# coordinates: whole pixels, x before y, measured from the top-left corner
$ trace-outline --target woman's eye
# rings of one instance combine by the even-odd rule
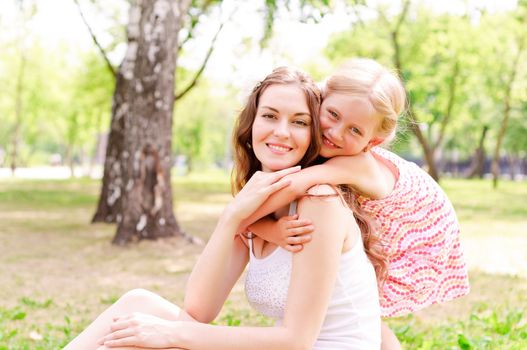
[[[329,113],[334,119],[338,119],[338,117],[337,113],[331,110],[328,111]]]
[[[272,119],[276,117],[272,114],[262,114],[262,117],[265,118]]]
[[[309,125],[308,122],[307,122],[303,120],[296,120],[292,122],[295,124],[301,126],[307,126]]]

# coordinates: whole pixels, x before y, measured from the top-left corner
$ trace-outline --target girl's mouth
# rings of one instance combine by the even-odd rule
[[[324,145],[325,145],[331,148],[342,148],[338,146],[331,141],[324,135],[323,136],[323,141]]]

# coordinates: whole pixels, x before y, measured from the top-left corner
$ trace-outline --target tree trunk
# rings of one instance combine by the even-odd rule
[[[523,51],[526,39],[520,39],[518,50],[511,69],[510,76],[505,87],[506,90],[504,100],[503,117],[498,134],[491,167],[493,178],[493,188],[497,188],[498,183],[500,151],[507,128],[510,115],[512,90],[518,69],[519,62]]]
[[[486,157],[486,153],[484,145],[485,138],[489,128],[487,125],[484,125],[482,131],[482,132],[477,149],[475,150],[471,166],[469,171],[467,175],[468,178],[472,178],[476,177],[483,178],[484,166],[485,159]]]
[[[511,178],[513,181],[516,179],[516,174],[517,160],[516,156],[512,153],[509,153],[507,157],[509,165],[509,171]]]
[[[170,174],[172,160],[171,149],[175,70],[177,55],[177,36],[190,1],[163,0],[151,1],[142,0],[132,5],[128,27],[128,47],[126,56],[118,70],[112,110],[112,120],[106,155],[102,188],[97,211],[92,221],[118,222],[118,229],[112,243],[121,245],[134,240],[147,239],[177,235],[182,233],[173,213]]]
[[[20,65],[18,73],[16,90],[15,95],[15,123],[13,128],[13,132],[11,140],[10,164],[11,172],[14,177],[18,162],[18,151],[20,139],[20,131],[22,124],[22,108],[23,110],[22,102],[23,84],[26,64],[27,60],[24,52],[22,52]]]
[[[410,120],[411,128],[412,131],[417,138],[419,143],[422,147],[427,168],[428,173],[435,181],[439,181],[439,174],[434,156],[434,150],[423,134],[419,126],[419,123],[414,112],[410,98],[410,94],[407,92],[407,114]],[[394,51],[393,60],[396,68],[400,75],[404,74],[401,60],[400,45],[398,39],[400,25],[401,25],[406,14],[406,11],[409,5],[409,0],[404,4],[404,8],[395,30],[391,31],[391,39]]]

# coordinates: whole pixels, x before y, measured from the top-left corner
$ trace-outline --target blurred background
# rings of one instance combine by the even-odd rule
[[[410,102],[391,148],[400,155],[421,165],[446,191],[458,212],[472,283],[470,296],[389,322],[407,349],[522,349],[527,347],[527,71],[527,0],[368,1],[324,0],[206,0],[137,2],[129,0],[1,0],[0,5],[0,261],[5,269],[0,281],[0,349],[53,349],[61,346],[123,292],[133,287],[147,287],[178,303],[182,300],[185,279],[230,195],[231,133],[236,115],[254,84],[279,65],[294,65],[310,73],[319,83],[349,57],[370,57],[397,71],[405,82]],[[138,182],[123,153],[155,158],[161,168],[150,169],[145,160],[146,173],[170,175],[172,190],[163,194],[163,228],[128,213],[125,204],[133,201],[124,185]],[[160,122],[134,141],[135,129],[149,109],[133,110],[132,103],[153,94],[145,87],[158,73],[157,63],[170,86],[154,94],[168,104]],[[248,324],[268,325],[270,321],[254,314],[244,302],[242,287],[238,285],[218,322],[231,325]],[[173,20],[159,31],[150,30],[151,42],[137,34],[139,26],[154,28],[170,2],[177,6]],[[135,228],[124,227],[123,218],[130,218]]]

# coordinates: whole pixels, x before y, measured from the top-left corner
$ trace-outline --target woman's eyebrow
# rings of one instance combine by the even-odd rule
[[[298,112],[293,115],[297,116],[304,115],[311,117],[311,114],[308,112]],[[261,108],[266,108],[273,111],[273,112],[278,113],[280,111],[275,108],[268,106],[261,106]]]

